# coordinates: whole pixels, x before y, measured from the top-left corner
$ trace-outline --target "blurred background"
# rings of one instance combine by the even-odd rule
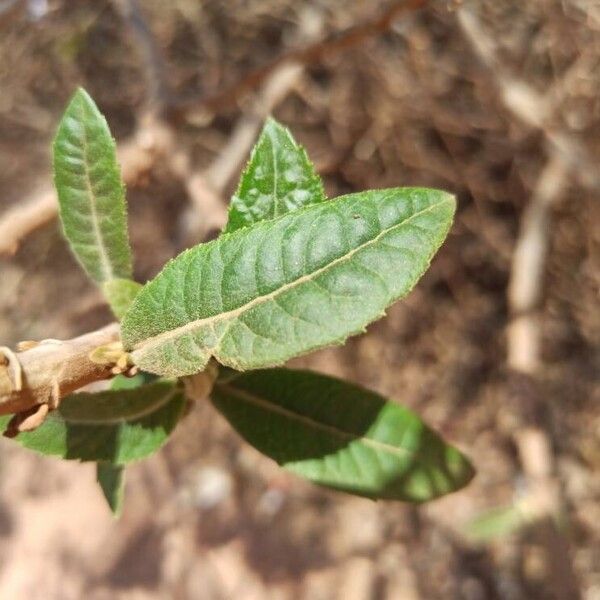
[[[117,141],[130,203],[130,225],[139,281],[153,277],[167,259],[190,245],[215,237],[224,222],[226,204],[266,115],[271,114],[290,127],[316,164],[330,197],[368,188],[414,185],[441,187],[458,195],[459,210],[449,238],[415,291],[359,339],[293,362],[363,384],[412,408],[474,460],[479,474],[465,490],[423,506],[368,501],[317,489],[285,473],[239,440],[208,404],[196,406],[160,454],[129,469],[124,517],[114,522],[95,483],[93,467],[35,456],[5,439],[0,445],[0,597],[13,600],[128,599],[407,599],[600,599],[600,204],[600,3],[596,0],[385,1],[381,0],[0,0],[0,343],[12,346],[22,339],[67,338],[103,325],[112,318],[58,234],[50,175],[50,143],[62,111],[77,84],[85,86],[106,116]]]

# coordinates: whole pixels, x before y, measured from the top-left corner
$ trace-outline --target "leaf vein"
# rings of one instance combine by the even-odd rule
[[[368,437],[343,430],[331,425],[319,422],[309,417],[302,415],[243,390],[234,387],[228,384],[218,383],[215,387],[225,393],[247,402],[267,411],[278,414],[291,420],[294,420],[310,428],[328,433],[340,439],[346,440],[350,442],[359,442],[373,449],[391,454],[397,456],[415,456],[419,458],[415,453],[409,451],[404,448],[391,445]]]
[[[396,229],[406,226],[412,220],[434,210],[447,201],[441,200],[410,216],[402,221],[380,231],[377,235],[323,266],[294,280],[283,285],[269,293],[259,296],[234,309],[218,314],[198,319],[142,340],[135,344],[133,348],[134,353],[147,351],[178,337],[195,331],[199,328],[230,319],[230,323],[237,317],[257,306],[267,302],[289,290],[293,289],[304,283],[311,282],[315,283],[318,276],[349,260],[357,253],[377,243],[386,235]],[[227,332],[228,326],[214,347],[208,350],[212,356]]]

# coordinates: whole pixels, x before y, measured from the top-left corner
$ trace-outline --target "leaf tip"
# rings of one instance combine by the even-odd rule
[[[472,481],[476,474],[476,470],[470,459],[462,452],[453,446],[449,446],[448,467],[451,475],[455,478],[456,484],[456,489],[460,489],[467,486]]]
[[[112,515],[115,520],[119,519],[122,513],[124,498],[125,478],[124,467],[110,463],[98,462],[96,465],[96,479]]]
[[[263,130],[261,135],[268,134],[272,136],[275,135],[286,135],[295,143],[294,139],[289,129],[273,117],[274,116],[269,115],[266,119],[264,125]]]
[[[78,86],[72,96],[71,102],[76,99],[79,100],[84,101],[89,104],[95,104],[91,96],[84,87]]]
[[[265,128],[270,127],[284,127],[271,115],[269,115],[265,120],[264,126]]]
[[[457,200],[456,195],[445,191],[440,191],[441,196],[443,201],[448,204],[451,208],[452,216],[456,212],[457,204]]]

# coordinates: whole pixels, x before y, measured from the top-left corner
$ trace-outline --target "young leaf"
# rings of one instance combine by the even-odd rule
[[[163,445],[182,415],[185,401],[180,389],[172,381],[158,380],[152,383],[133,389],[119,389],[96,393],[75,393],[63,399],[58,410],[51,412],[45,422],[34,431],[21,433],[15,439],[23,446],[46,455],[54,455],[67,459],[77,459],[85,461],[105,461],[120,465],[141,459],[151,454]],[[11,415],[0,417],[0,427],[5,427],[10,418]]]
[[[310,372],[280,369],[222,376],[213,389],[212,402],[245,440],[288,470],[315,483],[365,497],[419,502],[435,498],[465,486],[475,474],[467,459],[456,449],[446,444],[412,412],[373,393],[340,380]]]
[[[494,539],[511,535],[530,526],[535,520],[535,515],[524,499],[509,505],[496,507],[484,512],[476,517],[466,525],[465,530],[466,535],[474,541],[483,543],[488,542]]]
[[[105,120],[91,98],[83,89],[79,89],[73,97],[62,119],[54,143],[54,176],[59,202],[60,216],[65,234],[74,253],[90,277],[98,284],[116,278],[131,279],[131,258],[127,230],[127,222],[124,189],[116,159],[115,144]]]
[[[112,279],[102,284],[102,291],[110,306],[114,314],[118,319],[122,319],[124,315],[143,286],[139,283],[128,279]]]
[[[266,123],[257,143],[253,149],[249,163],[242,176],[238,189],[231,202],[228,221],[224,232],[231,232],[263,220],[272,219],[307,205],[324,201],[325,197],[321,180],[316,173],[304,149],[295,142],[289,130],[270,117]]]
[[[117,465],[107,462],[100,462],[96,464],[97,481],[109,506],[115,517],[121,516],[124,497],[125,471],[123,466]]]
[[[122,325],[122,338],[135,363],[144,370],[166,376],[185,376],[201,371],[212,355],[222,364],[240,370],[278,365],[295,356],[324,346],[343,343],[348,336],[363,331],[367,324],[382,316],[389,305],[409,292],[427,268],[431,259],[443,241],[451,224],[456,202],[450,194],[435,190],[407,188],[375,191],[349,195],[289,213],[277,219],[266,221],[186,251],[169,263],[157,277],[143,288],[125,316]]]
[[[124,466],[115,464],[111,462],[102,461],[96,463],[96,478],[109,507],[117,519],[121,514],[124,501],[125,475],[125,470]],[[119,375],[112,380],[110,390],[129,390],[138,388],[157,379],[145,373],[139,373],[133,377],[129,378]],[[115,281],[129,281],[127,280],[112,280]]]

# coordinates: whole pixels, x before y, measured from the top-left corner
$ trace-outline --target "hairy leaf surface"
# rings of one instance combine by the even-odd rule
[[[242,176],[239,186],[230,204],[229,219],[224,232],[230,232],[264,220],[275,218],[304,206],[324,201],[325,197],[321,180],[317,174],[304,149],[296,143],[289,130],[281,125],[273,119],[268,119],[253,151],[248,165]]]
[[[139,283],[128,279],[112,279],[102,284],[102,291],[114,314],[118,319],[122,318],[143,286]]]
[[[156,451],[167,439],[182,415],[185,401],[181,392],[174,382],[161,380],[132,389],[117,389],[96,393],[75,393],[63,399],[58,410],[51,412],[45,422],[36,430],[19,434],[15,439],[23,446],[47,455],[54,455],[67,459],[77,459],[85,461],[106,461],[118,465],[141,459]],[[5,427],[11,415],[0,418],[0,426]]]
[[[363,331],[367,324],[383,315],[386,307],[409,292],[427,268],[431,259],[443,241],[451,224],[455,203],[452,196],[441,191],[415,188],[404,188],[358,193],[304,208],[270,221],[265,221],[187,251],[169,263],[159,275],[142,289],[122,322],[122,341],[137,364],[144,370],[166,376],[186,376],[202,370],[212,355],[222,364],[240,370],[278,365],[295,356],[323,346],[343,343],[348,336]]]
[[[412,412],[371,392],[340,380],[311,372],[282,369],[271,369],[246,373],[225,374],[213,389],[212,400],[216,407],[246,441],[287,469],[315,483],[347,492],[376,499],[391,499],[418,502],[432,499],[463,487],[471,480],[474,472],[468,461],[458,450],[447,444]]]
[[[79,89],[73,97],[62,119],[54,143],[54,174],[59,203],[60,215],[65,235],[74,253],[90,277],[100,283],[116,278],[131,278],[131,257],[128,238],[124,188],[116,158],[115,144],[105,120],[91,98],[83,89]]]

